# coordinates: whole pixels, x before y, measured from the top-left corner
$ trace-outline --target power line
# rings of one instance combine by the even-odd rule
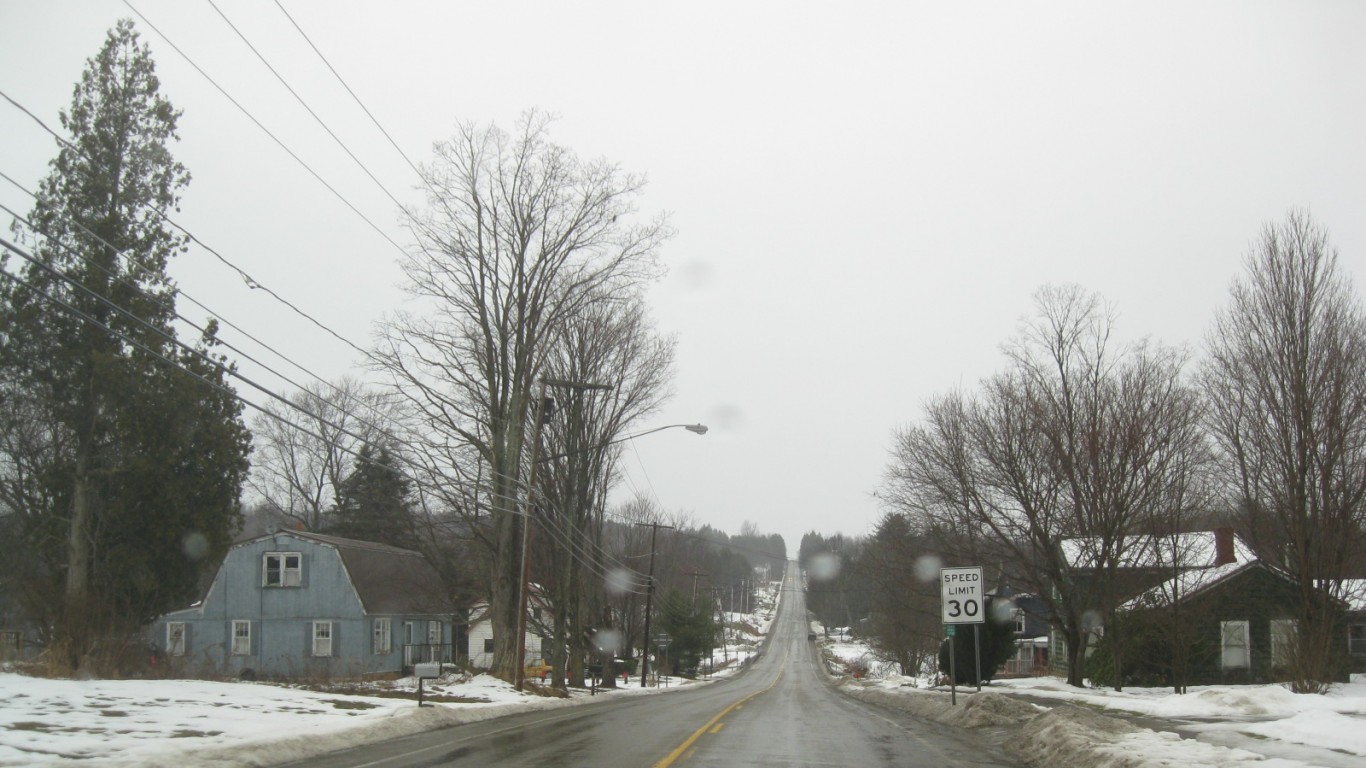
[[[403,205],[380,181],[307,103],[249,40],[242,32],[224,13],[213,0],[208,0],[209,4],[287,90],[337,144],[395,205],[402,209]]]
[[[216,249],[205,243],[192,233],[158,209],[151,210],[160,220],[173,227],[236,273],[249,288],[263,292],[298,315],[343,343],[373,362],[379,362],[372,353],[356,344],[280,295],[272,289],[256,280]],[[0,96],[31,119],[64,146],[91,160],[79,147],[61,135],[0,89]]]
[[[178,288],[175,295],[183,296],[193,304],[240,333],[291,365],[339,393],[344,394],[341,390],[308,369],[244,330]],[[304,386],[226,340],[218,339],[219,343],[301,391],[306,391]],[[119,249],[79,222],[72,222],[80,229],[116,254],[126,259],[131,263],[148,271],[152,271],[150,266],[138,260],[126,250]],[[147,296],[165,309],[175,318],[202,334],[207,332],[206,328],[179,313],[173,302],[164,297]],[[139,287],[82,254],[71,252],[90,266],[103,272],[116,282],[122,282],[139,291]],[[16,220],[22,222],[35,232],[48,236],[30,220],[0,202],[0,209],[8,213]],[[347,412],[342,407],[323,398],[319,398],[329,405],[355,418],[364,425],[384,434],[384,429],[354,414]],[[36,200],[37,196],[21,186],[1,170],[0,176]]]
[[[131,10],[230,102],[331,193],[399,252],[406,255],[406,251],[318,173],[233,97],[166,35],[146,18],[129,0],[122,0]]]
[[[308,36],[278,0],[274,0],[275,4],[323,62],[371,121],[419,178],[422,178],[422,173],[412,160],[407,156],[388,132],[380,123]]]
[[[26,261],[84,292],[110,308],[219,370],[243,382],[285,405],[337,431],[363,443],[365,438],[284,398],[202,352],[187,345],[176,337],[109,299],[81,284],[73,278],[1,237],[0,245]],[[87,314],[64,300],[38,288],[22,278],[0,270],[3,275],[28,289],[31,293],[59,306],[82,321],[89,323],[178,369],[216,390],[306,435],[323,442],[328,439],[245,398],[231,388],[212,381],[169,358],[160,352]],[[608,580],[609,575],[598,567],[592,551],[576,543],[574,537],[547,517],[541,516],[549,535],[575,559],[596,575]],[[338,444],[338,449],[361,461],[375,461],[362,456],[359,451]],[[602,561],[620,563],[598,545]],[[418,477],[410,476],[414,484],[425,489],[430,487]],[[415,464],[400,452],[396,457],[411,468]],[[388,437],[399,446],[403,442],[381,430]],[[332,404],[338,411],[355,417],[342,407]],[[520,503],[519,497],[509,501]],[[185,319],[173,310],[174,316]],[[627,591],[640,594],[636,589]]]
[[[130,319],[218,370],[246,384],[291,409],[305,414],[326,426],[361,442],[363,437],[293,403],[203,352],[188,345],[174,336],[107,298],[82,285],[73,278],[46,264],[32,254],[0,237],[0,245],[31,264],[53,274],[63,281],[80,289],[115,311]],[[215,390],[281,423],[317,440],[328,442],[326,438],[307,428],[291,421],[242,396],[230,387],[209,380],[199,373],[190,370],[140,341],[92,317],[66,301],[41,290],[23,278],[1,269],[0,275],[24,287],[38,297],[58,306],[81,321],[88,323],[177,369]],[[337,444],[339,450],[359,460],[366,461],[357,451]],[[432,488],[418,477],[412,477],[414,484],[425,489]],[[396,458],[410,466],[418,466],[400,452]],[[472,483],[474,489],[487,491]],[[512,510],[511,514],[526,515]],[[493,498],[504,498],[491,493]]]

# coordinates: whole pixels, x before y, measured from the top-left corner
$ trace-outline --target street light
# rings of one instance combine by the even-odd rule
[[[600,450],[612,445],[669,429],[682,428],[697,435],[705,435],[709,430],[705,424],[670,424],[623,436],[573,451],[543,457],[539,456],[542,428],[544,424],[544,389],[546,385],[585,390],[611,390],[611,385],[577,383],[553,379],[542,379],[542,395],[538,415],[532,463],[527,486],[528,496],[535,491],[536,474],[541,463],[590,451]],[[529,587],[528,533],[531,522],[530,508],[524,522],[521,554],[522,572],[519,601],[518,636],[519,662],[516,675],[516,690],[523,690],[525,678],[525,655],[526,615]],[[646,612],[646,627],[648,632],[650,605],[653,589],[653,556],[652,552]],[[645,646],[647,654],[649,645],[647,636]]]
[[[675,424],[658,427],[642,432],[624,436],[568,452],[542,457],[537,461],[545,462],[592,451],[600,450],[609,446],[668,429],[675,428],[683,428],[690,432],[704,436],[710,429],[705,425],[698,423],[696,424]]]

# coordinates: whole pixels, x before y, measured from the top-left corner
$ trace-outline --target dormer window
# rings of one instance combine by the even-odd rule
[[[268,587],[302,587],[302,558],[301,553],[293,552],[282,553],[277,552],[264,554],[263,573],[263,586]]]

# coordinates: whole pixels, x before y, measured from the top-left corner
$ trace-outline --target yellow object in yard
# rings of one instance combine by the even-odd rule
[[[547,680],[553,671],[553,666],[549,665],[545,659],[535,659],[525,666],[525,677],[528,679],[534,679]]]

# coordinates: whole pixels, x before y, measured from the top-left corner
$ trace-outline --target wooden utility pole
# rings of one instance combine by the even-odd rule
[[[647,526],[652,527],[650,559],[647,587],[647,599],[645,616],[644,635],[642,646],[641,687],[646,687],[648,674],[648,661],[650,637],[650,626],[654,586],[653,573],[657,532],[659,528],[673,529],[673,526],[663,525],[656,522],[635,524],[639,526]]]
[[[694,579],[694,586],[692,596],[692,613],[696,615],[696,603],[698,583],[698,578],[708,576],[708,574],[697,572],[685,572],[685,575],[692,576]]]
[[[535,501],[537,470],[542,460],[541,449],[543,427],[554,412],[554,401],[546,396],[547,385],[574,390],[611,390],[611,385],[584,383],[542,378],[540,382],[531,464],[525,495],[527,502],[524,507],[521,554],[521,570],[517,633],[518,658],[515,679],[515,690],[522,691],[525,684],[527,614],[530,588],[530,560],[528,554],[531,543],[532,524],[538,508]]]

